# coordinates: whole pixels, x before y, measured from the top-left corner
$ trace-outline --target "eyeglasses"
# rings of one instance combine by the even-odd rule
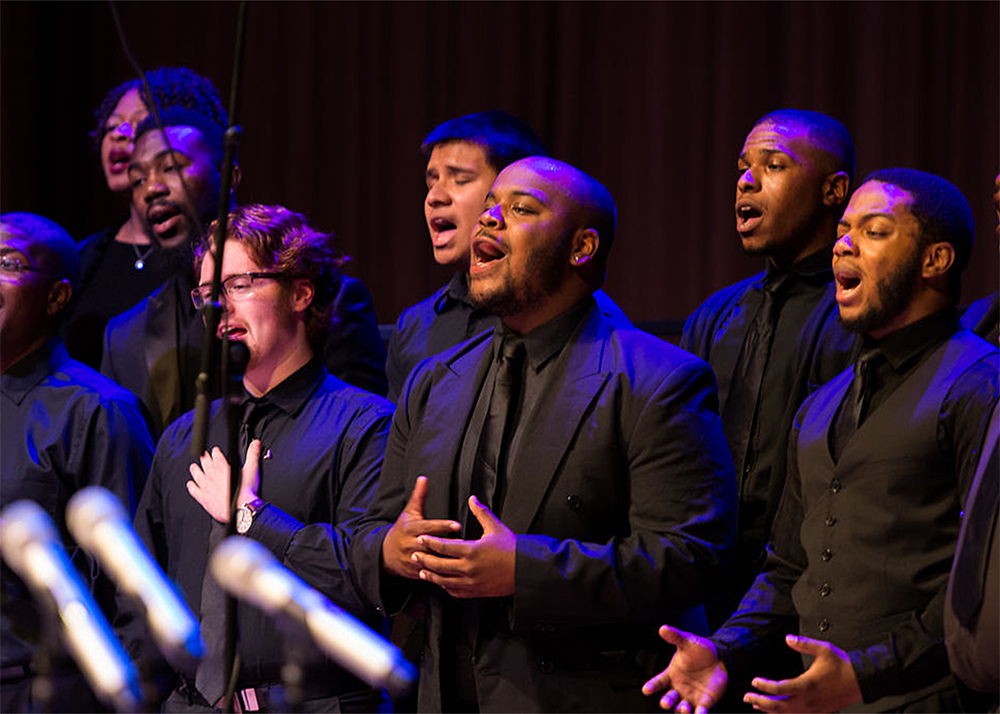
[[[256,282],[262,280],[279,280],[286,274],[279,272],[249,272],[230,276],[221,283],[221,295],[227,299],[236,302],[245,300],[254,296],[256,289]],[[198,311],[211,301],[211,285],[203,285],[191,290],[192,302]]]
[[[0,257],[0,275],[11,277],[17,277],[23,272],[28,271],[46,275],[46,271],[26,264],[19,259],[6,256]]]

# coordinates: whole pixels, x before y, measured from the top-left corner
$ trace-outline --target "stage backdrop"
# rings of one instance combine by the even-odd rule
[[[335,231],[353,260],[348,270],[371,288],[381,323],[394,321],[400,311],[440,286],[449,275],[433,264],[422,212],[424,161],[418,149],[423,134],[442,120],[477,110],[504,109],[534,126],[554,154],[597,176],[617,199],[620,223],[605,288],[635,320],[683,318],[713,291],[757,271],[762,262],[741,256],[734,229],[733,205],[736,157],[753,120],[770,110],[788,106],[828,112],[844,122],[856,138],[859,177],[876,168],[903,165],[935,172],[954,182],[970,200],[977,220],[977,244],[966,281],[965,303],[997,288],[998,252],[990,194],[999,165],[997,2],[601,3],[251,2],[238,122],[245,128],[240,157],[244,177],[238,200],[281,203],[307,214],[321,228]],[[132,76],[105,2],[3,2],[0,83],[0,209],[36,211],[60,222],[79,238],[123,218],[126,209],[107,192],[87,138],[95,110],[106,89]],[[130,46],[144,68],[185,64],[213,79],[228,103],[237,10],[234,2],[123,2],[118,5]]]

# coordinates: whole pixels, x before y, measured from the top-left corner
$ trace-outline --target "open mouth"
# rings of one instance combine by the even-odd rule
[[[454,222],[446,218],[438,217],[430,219],[430,226],[432,234],[432,242],[435,247],[440,247],[448,244],[454,236],[457,226]]]
[[[131,153],[123,149],[112,149],[109,153],[109,170],[114,174],[120,174],[127,170],[130,160]]]
[[[472,250],[471,271],[476,272],[484,270],[491,264],[506,258],[507,253],[502,244],[494,238],[481,232],[473,243]]]
[[[183,214],[177,206],[169,203],[159,203],[151,207],[147,212],[147,219],[152,229],[156,235],[161,237],[170,235],[175,232],[183,218]]]
[[[223,326],[221,323],[217,333],[218,339],[226,339],[235,341],[240,340],[246,335],[247,331],[244,327],[237,325],[233,325]]]
[[[745,203],[737,204],[736,211],[737,230],[741,233],[746,233],[751,232],[758,226],[762,219],[762,213],[761,209],[751,204]]]
[[[834,269],[834,275],[836,286],[836,297],[839,303],[847,300],[856,293],[862,281],[860,274],[850,269]]]

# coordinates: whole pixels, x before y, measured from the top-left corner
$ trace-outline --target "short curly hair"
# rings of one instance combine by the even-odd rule
[[[218,91],[210,80],[185,67],[164,67],[145,73],[151,92],[161,112],[174,107],[181,107],[198,112],[225,130],[228,125],[228,116]],[[111,89],[105,96],[95,113],[96,125],[90,134],[94,149],[98,150],[106,132],[105,127],[117,104],[125,94],[133,89],[139,90],[144,102],[148,106],[150,102],[138,79],[131,79]]]
[[[226,239],[236,241],[244,245],[255,262],[264,269],[282,273],[286,279],[307,278],[314,287],[314,296],[306,316],[306,328],[309,341],[314,349],[320,350],[339,321],[333,306],[342,281],[342,268],[349,259],[336,247],[334,234],[321,232],[310,226],[305,216],[279,205],[249,204],[238,207],[228,214]],[[205,254],[211,249],[217,220],[211,225],[195,249],[195,269],[199,273]]]

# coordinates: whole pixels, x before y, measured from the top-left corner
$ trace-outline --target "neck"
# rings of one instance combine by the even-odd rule
[[[581,279],[578,289],[564,290],[559,294],[548,296],[535,307],[512,315],[502,316],[501,320],[505,326],[515,332],[523,335],[548,322],[574,306],[591,292]]]
[[[869,331],[868,335],[875,340],[880,340],[892,333],[946,308],[954,306],[954,302],[945,294],[936,290],[927,288],[916,293],[904,309],[889,321],[884,327]]]
[[[42,346],[53,337],[55,333],[47,331],[26,345],[18,347],[16,346],[11,347],[4,345],[0,349],[0,374],[6,373],[11,368]]]
[[[797,239],[789,241],[789,249],[776,251],[769,256],[770,263],[777,268],[787,268],[804,258],[828,246],[832,246],[837,241],[836,222],[826,214],[819,222],[819,224],[805,230],[802,236]]]
[[[288,349],[258,360],[251,355],[250,363],[245,371],[243,381],[246,388],[253,396],[257,397],[261,396],[277,386],[311,360],[314,353],[305,336],[304,329],[300,339],[296,339],[290,342]]]
[[[116,234],[115,239],[118,242],[137,245],[149,245],[151,242],[150,238],[146,235],[140,215],[135,205],[130,201],[129,205],[130,209],[129,217]]]

